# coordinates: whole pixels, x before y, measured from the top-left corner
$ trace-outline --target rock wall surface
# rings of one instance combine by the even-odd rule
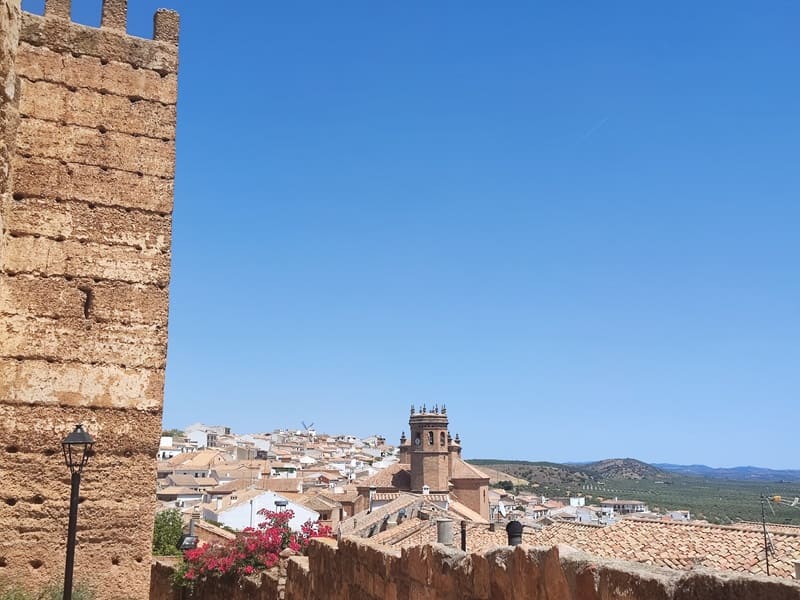
[[[261,600],[546,600],[800,600],[800,585],[784,579],[720,574],[707,570],[679,571],[593,557],[566,546],[535,548],[523,546],[499,548],[482,554],[467,554],[440,545],[409,548],[400,552],[380,547],[356,538],[346,538],[339,542],[324,540],[312,542],[308,556],[289,558],[284,587],[277,585],[284,580],[264,573],[259,581],[247,581],[242,584],[218,579],[199,586],[191,596],[170,585],[171,567],[157,563],[153,567],[151,600],[204,600],[249,598]]]
[[[291,558],[287,575],[285,600],[337,600],[349,598],[361,600],[454,600],[458,599],[493,600],[509,599],[558,600],[800,600],[800,586],[784,580],[723,575],[704,570],[685,572],[596,558],[563,545],[547,549],[521,546],[500,548],[481,554],[466,554],[440,545],[414,547],[395,552],[352,539],[345,539],[338,543],[313,543],[307,558]]]
[[[4,482],[0,509],[0,579],[20,582],[33,589],[63,576],[69,496],[69,474],[61,454],[60,440],[79,422],[96,438],[95,454],[84,471],[78,522],[75,580],[93,585],[103,598],[148,598],[151,542],[154,508],[155,457],[160,437],[166,346],[175,145],[178,18],[172,11],[156,12],[153,41],[126,35],[126,0],[103,0],[100,29],[70,22],[70,0],[46,0],[44,16],[21,13],[19,0],[0,0],[0,82],[3,86],[0,114],[0,478]]]

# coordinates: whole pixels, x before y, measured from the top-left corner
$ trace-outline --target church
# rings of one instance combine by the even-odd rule
[[[488,497],[489,477],[481,471],[461,459],[461,442],[458,436],[452,438],[448,429],[448,419],[446,407],[434,406],[429,412],[424,404],[418,411],[412,405],[409,420],[409,437],[401,434],[399,450],[399,462],[387,468],[357,485],[358,492],[370,506],[389,502],[402,493],[425,495],[430,502],[446,505],[457,502],[486,519],[490,518]]]

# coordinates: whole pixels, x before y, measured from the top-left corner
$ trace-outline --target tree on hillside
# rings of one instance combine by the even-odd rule
[[[176,438],[184,438],[185,434],[182,430],[176,429],[170,429],[168,430],[163,430],[161,435],[164,436]]]

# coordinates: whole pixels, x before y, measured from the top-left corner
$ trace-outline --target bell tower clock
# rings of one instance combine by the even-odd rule
[[[442,406],[441,411],[437,405],[429,412],[423,404],[418,413],[412,405],[409,422],[411,443],[410,453],[411,473],[411,492],[423,493],[423,488],[429,489],[430,493],[448,493],[449,470],[448,457],[448,418],[446,412],[446,407]]]

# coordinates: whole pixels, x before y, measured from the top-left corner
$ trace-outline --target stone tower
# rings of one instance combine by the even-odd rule
[[[412,407],[409,421],[410,437],[411,491],[420,493],[427,489],[430,493],[447,493],[449,477],[448,419],[445,408],[434,407],[429,413],[424,404],[418,412]]]
[[[178,17],[173,11],[156,12],[153,40],[127,35],[127,0],[103,0],[99,29],[71,22],[71,0],[46,0],[43,16],[20,12],[20,0],[0,0],[0,440],[0,479],[4,484],[0,515],[0,579],[36,589],[63,576],[70,484],[59,442],[79,422],[96,439],[95,452],[84,472],[78,523],[75,581],[91,584],[101,598],[148,599],[152,532],[155,507],[156,454],[160,435],[166,353],[175,149]]]

